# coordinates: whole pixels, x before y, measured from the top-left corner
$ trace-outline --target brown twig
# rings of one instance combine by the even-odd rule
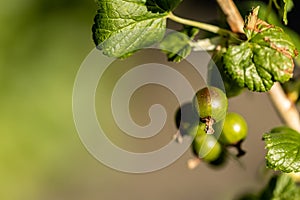
[[[269,96],[272,101],[274,106],[279,114],[282,120],[290,127],[300,132],[300,123],[299,113],[296,108],[295,104],[288,99],[281,86],[279,83],[275,83],[271,90],[269,92]]]
[[[226,16],[226,19],[232,31],[237,33],[241,33],[245,32],[243,30],[244,23],[243,19],[233,1],[231,0],[217,0],[218,3],[222,10]]]

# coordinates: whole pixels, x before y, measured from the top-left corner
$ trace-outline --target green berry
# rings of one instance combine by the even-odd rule
[[[246,138],[248,130],[246,121],[245,120],[242,116],[236,113],[228,113],[226,116],[224,123],[224,124],[221,135],[220,136],[220,142],[227,145],[232,145],[237,143]]]
[[[205,161],[208,162],[212,162],[218,159],[221,154],[222,150],[222,148],[220,144],[213,135],[200,135],[196,137],[193,142],[193,149],[195,153],[200,159]]]
[[[195,124],[189,127],[187,130],[188,135],[192,136],[193,137],[201,136],[202,135],[206,135],[206,125],[207,124],[203,123],[200,122],[199,124]]]
[[[218,88],[210,86],[211,87],[206,87],[198,91],[195,96],[193,100],[193,104],[194,106],[196,111],[201,119],[213,119],[215,123],[225,118],[227,110],[228,104],[228,102],[226,96],[224,92]]]

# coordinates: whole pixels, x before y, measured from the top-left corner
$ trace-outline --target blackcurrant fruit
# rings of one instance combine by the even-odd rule
[[[209,135],[205,134],[206,135],[202,135],[196,136],[193,142],[193,150],[196,155],[202,160],[208,162],[212,162],[218,159],[221,154],[222,150],[222,148],[220,144],[213,135]]]
[[[211,119],[215,122],[217,122],[225,118],[227,110],[228,104],[228,102],[226,96],[224,92],[218,88],[210,86],[211,87],[206,87],[198,91],[195,96],[193,100],[193,104],[198,115],[199,115],[200,119],[206,121]]]
[[[221,135],[220,136],[220,142],[227,145],[231,145],[236,144],[242,140],[243,140],[246,138],[248,130],[246,121],[245,120],[242,116],[236,113],[228,113],[225,118],[224,124]]]
[[[206,124],[200,122],[199,124],[194,124],[189,127],[186,132],[187,132],[187,134],[193,137],[201,136],[202,135],[206,135]]]

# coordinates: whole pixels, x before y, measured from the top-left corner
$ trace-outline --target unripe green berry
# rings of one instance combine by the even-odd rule
[[[217,122],[225,118],[228,106],[228,103],[227,98],[224,92],[218,88],[210,86],[211,87],[206,87],[198,91],[195,96],[193,100],[193,104],[195,108],[196,111],[201,119],[205,119],[210,118],[214,120],[214,122]]]
[[[202,135],[206,135],[206,124],[201,122],[199,124],[195,124],[189,127],[187,130],[188,135],[189,135],[193,137],[201,136]]]
[[[236,113],[228,113],[226,116],[224,123],[224,124],[221,135],[220,136],[220,142],[227,145],[232,145],[237,143],[246,138],[248,130],[246,121],[245,120],[242,116]]]
[[[200,159],[205,161],[207,162],[211,162],[217,160],[221,154],[222,150],[222,148],[220,144],[216,139],[214,136],[205,134],[207,135],[200,135],[196,137],[195,138],[193,142],[193,149],[195,153]]]

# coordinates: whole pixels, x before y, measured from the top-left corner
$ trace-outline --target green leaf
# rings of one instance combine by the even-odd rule
[[[224,72],[224,64],[222,59],[223,57],[224,51],[224,47],[223,49],[215,51],[212,56],[212,60],[209,62],[208,69],[208,83],[213,86],[220,88],[225,88],[227,98],[230,98],[238,95],[242,93],[244,87],[239,87],[239,86],[235,81],[230,79]],[[220,82],[220,77],[215,75],[220,73],[223,82]]]
[[[158,12],[163,13],[167,11],[172,11],[184,0],[147,0],[146,4],[149,10],[151,10],[153,12]]]
[[[282,83],[288,81],[293,75],[294,62],[293,59],[297,54],[296,48],[288,36],[281,28],[269,24],[261,20],[257,16],[258,12],[258,8],[257,6],[249,16],[245,28],[245,33],[248,39],[249,40],[243,42],[239,45],[230,45],[224,56],[224,69],[231,79],[235,80],[240,87],[247,87],[250,91],[264,92],[270,90],[275,81],[278,81]]]
[[[246,11],[247,13],[249,9],[254,7],[258,5],[260,6],[260,11],[258,15],[262,19],[267,15],[265,14],[269,12],[267,19],[267,22],[271,24],[275,25],[282,28],[287,35],[289,35],[289,36],[293,42],[293,43],[298,51],[300,48],[300,36],[299,34],[288,27],[282,24],[281,20],[277,14],[274,10],[269,11],[268,8],[268,7],[265,3],[256,1],[248,1],[244,2],[237,2],[239,6],[239,10],[240,10],[242,15],[245,15]],[[299,56],[295,58],[295,61],[299,67],[300,65],[300,56]]]
[[[296,200],[300,199],[300,190],[299,188],[290,176],[286,174],[282,174],[278,175],[273,175],[268,183],[259,193],[260,194],[253,194],[249,193],[245,194],[238,198],[238,200]]]
[[[94,24],[92,28],[94,41],[98,48],[102,49],[104,54],[113,57],[125,57],[140,49],[151,45],[161,40],[162,39],[166,29],[166,19],[167,13],[153,13],[148,11],[145,0],[98,0],[98,10],[94,20]]]
[[[182,33],[178,32],[175,32],[168,34],[161,43],[160,46],[160,47],[167,55],[169,61],[178,62],[185,58],[190,54],[192,49],[189,43],[190,40],[188,36]]]
[[[184,25],[183,30],[182,28],[181,32],[187,35],[191,40],[195,38],[195,36],[199,33],[199,29],[191,26]]]
[[[282,175],[278,177],[275,190],[273,192],[273,200],[285,200],[298,199],[300,198],[299,193],[299,187],[298,189],[295,183],[290,176],[283,174]]]
[[[272,200],[295,200],[300,198],[300,190],[290,176],[286,174],[279,174],[281,175],[276,175],[272,177],[267,186],[262,192],[259,199],[263,200],[267,199]]]
[[[166,53],[169,61],[178,62],[187,57],[191,52],[192,48],[190,44],[190,41],[198,34],[199,30],[193,27],[185,26],[183,30],[180,32],[173,32],[167,35],[160,44],[160,48]]]
[[[290,128],[286,127],[279,127],[271,130],[270,133],[266,133],[263,135],[263,139],[266,145],[266,149],[268,149],[266,157],[267,165],[270,168],[284,172],[288,173],[291,172],[300,172],[300,133]]]

